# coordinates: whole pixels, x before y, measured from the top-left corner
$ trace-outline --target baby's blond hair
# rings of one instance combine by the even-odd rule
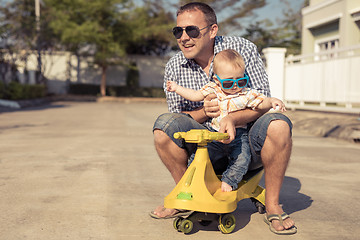
[[[236,51],[232,49],[227,49],[220,52],[215,56],[213,64],[214,73],[217,73],[217,71],[219,67],[219,63],[223,61],[228,62],[226,63],[231,64],[235,67],[238,67],[245,71],[245,63],[243,57]]]

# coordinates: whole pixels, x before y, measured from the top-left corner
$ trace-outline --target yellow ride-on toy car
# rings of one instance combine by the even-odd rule
[[[190,233],[193,228],[193,222],[198,221],[202,226],[207,226],[213,221],[218,221],[219,230],[223,233],[231,233],[235,227],[235,216],[230,213],[236,210],[238,201],[247,198],[251,198],[260,213],[265,213],[265,189],[257,185],[261,179],[264,171],[261,169],[246,174],[236,190],[229,192],[223,192],[221,189],[221,182],[219,178],[216,174],[210,161],[206,143],[216,140],[223,140],[228,138],[228,134],[225,133],[211,132],[207,130],[194,129],[187,132],[178,132],[173,135],[177,139],[183,138],[186,142],[193,143],[197,143],[198,147],[193,161],[177,185],[164,200],[164,207],[169,208],[195,211],[186,217],[177,217],[173,223],[175,229],[184,233]]]

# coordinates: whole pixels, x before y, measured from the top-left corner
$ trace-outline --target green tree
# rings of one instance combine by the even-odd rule
[[[274,25],[268,20],[264,20],[262,21],[258,21],[249,25],[247,28],[246,26],[245,33],[241,36],[253,42],[257,47],[259,52],[261,53],[264,48],[277,45],[276,44],[276,34],[274,30],[268,30]]]
[[[301,21],[302,21],[301,9],[293,9],[290,5],[289,0],[280,0],[285,5],[285,9],[284,9],[282,18],[277,20],[279,27],[275,31],[277,40],[278,38],[277,46],[283,47],[287,48],[287,54],[300,54],[301,50],[301,35],[302,25]],[[310,3],[308,0],[303,0],[302,8],[306,6]]]
[[[42,5],[42,11],[44,12],[44,16],[39,20],[39,29],[36,28],[35,5],[34,0],[15,0],[4,2],[0,7],[0,26],[1,38],[4,44],[3,48],[6,49],[8,54],[13,57],[13,63],[19,61],[19,60],[25,62],[25,67],[29,55],[36,49],[38,50],[38,59],[39,71],[37,74],[36,82],[39,84],[46,84],[46,80],[43,76],[45,69],[43,64],[41,64],[41,59],[44,52],[50,52],[56,49],[57,42],[56,37],[48,25],[49,21],[46,7]]]
[[[128,6],[129,0],[94,0],[90,1],[84,0],[45,0],[46,5],[49,7],[52,18],[50,25],[60,37],[62,42],[67,49],[72,51],[78,56],[82,51],[86,51],[86,55],[93,56],[93,63],[97,65],[101,68],[101,72],[100,92],[102,96],[106,96],[106,75],[108,66],[121,63],[122,59],[125,55],[126,44],[131,33],[126,23],[123,18],[124,12]]]
[[[301,9],[293,9],[290,5],[288,0],[280,0],[285,7],[282,17],[277,19],[277,27],[268,19],[251,24],[245,29],[245,33],[241,36],[250,40],[256,44],[258,48],[260,53],[261,53],[264,48],[271,47],[282,47],[287,48],[287,55],[292,54],[299,54],[301,50]],[[308,4],[308,0],[305,0],[302,6],[306,6]]]
[[[137,7],[129,0],[94,0],[90,1],[84,0],[44,0],[45,4],[49,7],[52,18],[50,22],[50,26],[59,37],[65,49],[69,50],[77,56],[92,56],[94,60],[93,63],[99,66],[102,70],[102,74],[100,88],[101,95],[104,96],[106,87],[106,73],[108,66],[118,64],[126,64],[125,58],[126,54],[141,54],[162,55],[168,50],[172,40],[171,31],[174,21],[170,14],[164,10],[160,1],[145,1],[141,7]]]
[[[128,13],[127,22],[132,30],[132,38],[130,39],[126,50],[128,54],[160,55],[164,55],[174,46],[176,46],[176,42],[172,34],[172,29],[175,24],[174,15],[166,10],[165,9],[165,5],[163,1],[159,0],[148,1],[148,0],[144,2],[142,6],[136,8]]]
[[[254,10],[263,7],[267,4],[267,0],[226,0],[222,1],[214,0],[199,0],[199,2],[203,2],[209,4],[215,11],[217,15],[218,19],[218,23],[220,27],[220,34],[227,34],[232,32],[241,30],[245,27],[244,24],[244,18],[254,16]],[[194,1],[189,0],[180,0],[179,3],[181,5]]]
[[[84,8],[83,7],[84,3],[77,1],[66,1],[48,0],[43,1],[49,9],[50,21],[49,25],[58,36],[58,38],[61,44],[61,48],[64,50],[69,51],[76,55],[78,60],[77,71],[77,77],[80,82],[80,59],[81,55],[86,55],[86,53],[82,54],[81,50],[85,48],[89,43],[90,38],[93,34],[93,30],[86,20],[86,16],[83,12]],[[70,58],[69,61],[70,64]]]

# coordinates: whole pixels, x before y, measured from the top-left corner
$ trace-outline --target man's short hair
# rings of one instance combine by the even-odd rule
[[[217,18],[214,10],[208,5],[204,3],[200,2],[191,2],[180,7],[177,12],[177,16],[183,13],[184,12],[189,11],[200,10],[205,16],[206,21],[209,25],[212,24],[217,24]]]

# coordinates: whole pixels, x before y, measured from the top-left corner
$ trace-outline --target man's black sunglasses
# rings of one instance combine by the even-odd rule
[[[200,29],[196,26],[186,26],[185,28],[179,27],[174,27],[172,31],[173,31],[173,35],[174,35],[176,39],[180,39],[182,35],[184,30],[185,30],[186,34],[191,38],[197,38],[199,35],[201,30],[203,30],[213,25],[214,24],[211,24],[205,27]]]

